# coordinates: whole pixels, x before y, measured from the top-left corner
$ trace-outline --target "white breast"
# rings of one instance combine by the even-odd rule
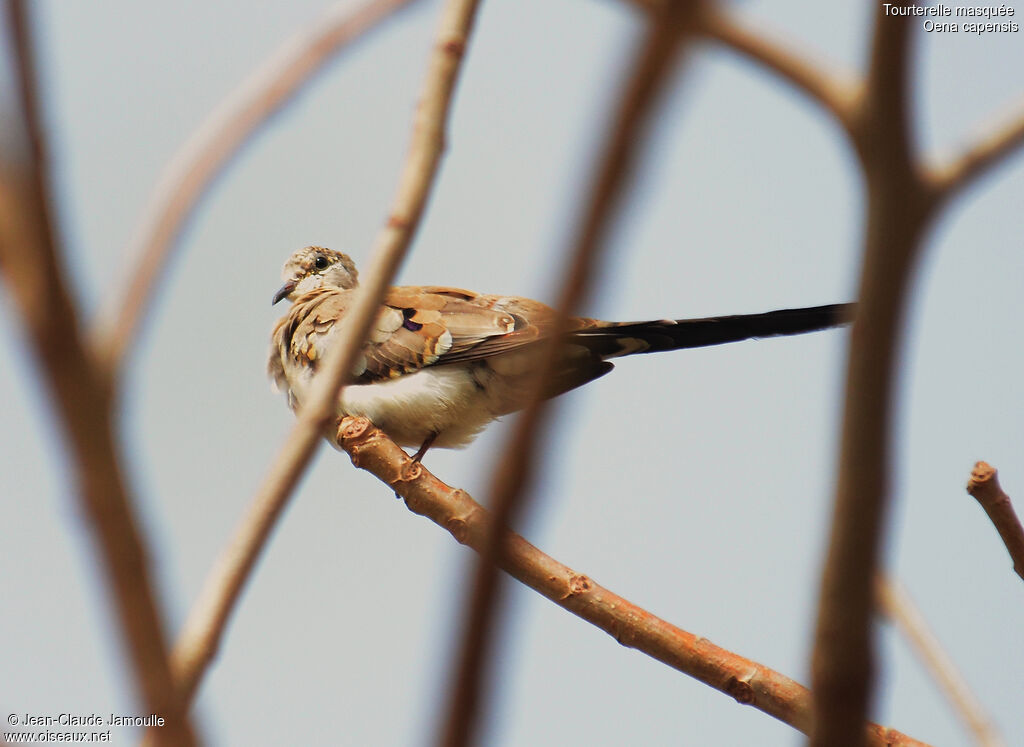
[[[342,392],[337,411],[339,415],[359,415],[367,417],[400,445],[418,447],[432,433],[438,433],[435,446],[452,448],[467,445],[479,431],[495,418],[484,391],[478,384],[470,368],[464,365],[451,365],[425,369],[390,380],[374,383],[349,385]],[[301,376],[290,376],[290,390],[297,404],[303,400],[312,382],[307,370]]]

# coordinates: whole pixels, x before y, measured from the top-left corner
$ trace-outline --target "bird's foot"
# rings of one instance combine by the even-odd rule
[[[436,439],[438,434],[435,432],[431,432],[423,442],[418,451],[413,455],[412,460],[415,463],[420,463],[423,457]]]

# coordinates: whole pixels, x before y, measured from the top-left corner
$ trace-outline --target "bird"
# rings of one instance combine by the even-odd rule
[[[339,393],[336,415],[365,416],[400,446],[418,448],[412,459],[419,462],[430,447],[457,448],[467,445],[493,420],[527,406],[539,385],[542,397],[554,397],[605,375],[614,367],[611,360],[622,356],[707,346],[749,339],[798,334],[839,326],[851,320],[855,304],[836,304],[730,316],[637,322],[609,322],[581,317],[569,318],[559,342],[551,376],[541,385],[536,382],[541,344],[556,332],[557,312],[545,304],[523,297],[485,294],[444,286],[402,286],[389,289],[352,373],[351,383]],[[320,246],[308,246],[294,252],[284,264],[280,289],[273,295],[273,305],[286,299],[292,302],[289,312],[278,320],[272,331],[267,371],[275,387],[284,392],[293,411],[299,409],[330,348],[331,338],[353,305],[359,275],[353,260],[346,254]]]

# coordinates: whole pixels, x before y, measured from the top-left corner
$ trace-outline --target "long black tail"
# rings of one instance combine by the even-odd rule
[[[628,355],[709,346],[756,338],[801,334],[843,325],[852,321],[855,304],[833,304],[822,306],[772,311],[764,313],[693,319],[604,324],[571,332],[567,337],[570,342],[584,346],[602,360]]]

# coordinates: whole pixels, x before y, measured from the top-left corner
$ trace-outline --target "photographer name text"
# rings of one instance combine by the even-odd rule
[[[166,723],[164,718],[155,714],[151,714],[146,716],[111,714],[105,717],[99,714],[75,714],[63,713],[55,715],[35,715],[27,713],[23,715],[11,714],[8,718],[8,724],[12,726],[123,726],[151,726],[162,727]]]

